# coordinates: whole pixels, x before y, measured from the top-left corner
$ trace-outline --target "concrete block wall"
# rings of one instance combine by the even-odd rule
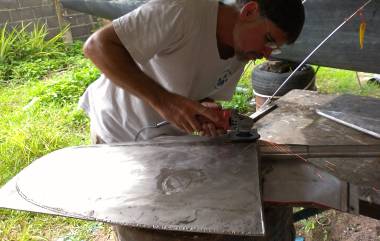
[[[60,30],[60,26],[54,2],[54,0],[0,0],[0,28],[7,22],[9,28],[13,27],[22,23],[22,22],[27,23],[31,22],[34,23],[46,23],[49,31],[49,37],[56,35]],[[96,18],[90,15],[63,8],[61,14],[66,22],[70,24],[70,29],[73,39],[78,39],[85,40],[93,31],[97,25]]]
[[[66,22],[70,23],[70,27],[72,35],[74,39],[79,39],[83,40],[87,39],[90,34],[95,30],[98,24],[97,19],[96,17],[86,14],[68,9],[63,9],[64,14],[63,15]]]

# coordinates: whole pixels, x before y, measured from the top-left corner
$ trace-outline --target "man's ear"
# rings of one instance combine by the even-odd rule
[[[239,19],[245,21],[250,21],[256,19],[259,15],[260,17],[259,7],[258,3],[255,1],[250,1],[244,5],[240,12]]]

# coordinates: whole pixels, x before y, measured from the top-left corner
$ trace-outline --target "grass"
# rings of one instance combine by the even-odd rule
[[[1,210],[0,213],[0,220],[6,220],[0,222],[0,239],[4,241],[10,241],[17,240],[21,241],[40,240],[55,240],[59,238],[66,241],[94,240],[98,233],[108,233],[107,226],[94,222],[83,221],[75,219],[59,217],[53,217],[48,215],[34,214],[24,212]]]
[[[380,97],[380,89],[378,85],[369,83],[363,83],[361,88],[358,82],[356,74],[354,71],[348,71],[330,68],[323,67],[318,71],[317,76],[317,85],[319,92],[329,94],[342,93],[358,95],[365,96]]]
[[[83,112],[79,111],[76,106],[77,97],[71,95],[72,76],[82,72],[86,65],[78,66],[79,71],[67,72],[67,74],[55,76],[40,82],[32,83],[32,82],[17,86],[6,86],[0,87],[0,113],[1,117],[0,128],[0,184],[3,184],[35,159],[50,152],[64,147],[85,144],[89,143],[88,121]],[[6,211],[1,210],[0,215],[0,240],[50,240],[54,237],[71,232],[72,240],[83,240],[83,236],[90,237],[92,233],[88,227],[96,224],[70,219],[30,214],[22,212]],[[62,96],[68,88],[69,98],[53,98]],[[30,102],[37,97],[38,101]]]
[[[83,112],[77,110],[77,102],[79,97],[88,85],[99,76],[99,71],[87,60],[81,54],[81,42],[70,45],[64,45],[60,39],[61,34],[51,40],[45,40],[46,30],[44,26],[35,26],[33,33],[27,33],[25,25],[10,32],[6,33],[4,29],[0,30],[2,36],[0,50],[2,49],[0,75],[0,185],[4,184],[21,170],[37,158],[55,150],[68,146],[80,145],[89,143],[89,123]],[[6,210],[0,210],[0,240],[53,240],[60,237],[64,240],[93,240],[98,232],[106,232],[107,226],[94,222],[87,222],[74,219]],[[13,43],[12,49],[6,47],[9,42]],[[18,52],[14,52],[16,48]]]
[[[33,92],[34,86],[28,85],[24,85],[13,89],[5,88],[1,88],[0,100],[2,104],[0,110],[2,119],[0,123],[0,141],[1,171],[0,183],[2,184],[24,167],[29,164],[36,158],[55,150],[65,146],[82,144],[88,138],[82,129],[87,128],[87,120],[82,112],[78,111],[74,105],[67,105],[60,107],[51,104],[43,106],[36,102],[28,108],[28,104],[33,96]]]
[[[0,167],[0,185],[4,184],[35,159],[55,150],[68,146],[80,145],[89,143],[89,123],[83,112],[77,110],[77,102],[79,97],[88,85],[99,76],[99,72],[81,53],[81,41],[71,45],[64,45],[60,39],[62,33],[52,40],[46,41],[46,30],[43,26],[34,26],[32,33],[27,33],[25,25],[8,33],[0,29]],[[67,218],[7,210],[0,210],[0,240],[54,240],[59,237],[63,240],[94,240],[99,233],[106,234],[110,231],[107,225]],[[324,93],[349,93],[379,97],[379,87],[372,85],[363,85],[362,89],[357,85],[355,72],[325,68],[321,68],[317,77],[319,90]],[[249,66],[239,83],[239,87],[235,93],[232,101],[223,103],[224,107],[236,108],[243,112],[251,110],[248,103],[252,97],[251,74],[253,66]],[[313,223],[304,223],[304,230],[312,230]]]

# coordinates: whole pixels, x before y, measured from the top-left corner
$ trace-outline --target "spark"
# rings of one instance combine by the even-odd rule
[[[334,172],[337,171],[331,167],[327,165],[324,166]]]
[[[336,164],[330,162],[326,160],[325,162],[335,167],[336,167]]]
[[[263,142],[274,149],[276,149],[282,152],[290,154],[295,156],[307,163],[309,162],[307,159],[298,154],[294,153],[292,153],[290,147],[286,145],[281,145],[271,142],[267,141],[263,141]],[[311,168],[313,167],[309,165],[306,166],[311,169],[315,175],[317,175],[321,180],[323,179],[322,175],[317,171],[319,170],[315,168]]]
[[[308,160],[300,155],[295,153],[292,153],[290,147],[285,145],[281,145],[274,143],[270,142],[266,142],[270,145],[278,150],[283,151],[281,152],[287,153],[293,155],[306,162],[308,162]]]
[[[315,171],[315,173],[322,181],[323,179],[323,178],[321,174],[319,172]]]

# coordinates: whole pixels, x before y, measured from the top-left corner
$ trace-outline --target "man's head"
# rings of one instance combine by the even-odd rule
[[[237,0],[237,6],[239,10],[239,15],[234,30],[234,46],[236,55],[244,59],[255,59],[269,56],[273,52],[284,44],[290,44],[295,42],[301,32],[304,22],[304,9],[301,0]]]

